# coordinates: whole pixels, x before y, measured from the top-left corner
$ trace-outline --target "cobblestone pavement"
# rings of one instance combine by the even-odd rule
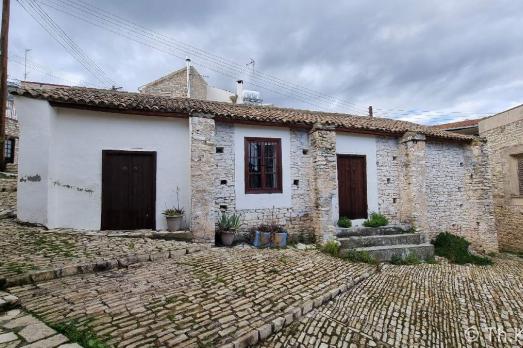
[[[18,347],[31,348],[46,348],[50,347],[67,348],[82,348],[78,344],[69,342],[68,338],[52,329],[44,323],[34,317],[19,309],[14,309],[0,314],[0,348],[14,348]]]
[[[55,231],[29,226],[22,226],[13,219],[0,219],[0,226],[0,279],[17,276],[31,272],[60,268],[74,264],[80,264],[90,261],[115,257],[132,254],[147,254],[188,248],[188,244],[183,242],[161,240],[146,238],[126,238],[110,237],[99,234],[87,234],[83,232],[68,230]]]
[[[523,347],[523,260],[515,257],[496,258],[496,264],[492,267],[445,265],[397,266],[387,265],[382,272],[374,275],[322,307],[313,311],[263,343],[262,347],[403,347],[463,347],[467,346],[484,347]],[[519,331],[519,341],[515,336]]]
[[[79,325],[88,327],[111,345],[124,346],[214,346],[231,341],[254,332],[257,340],[259,327],[268,324],[267,332],[260,332],[260,337],[271,332],[271,321],[290,315],[291,320],[295,309],[306,302],[312,310],[313,300],[363,275],[371,273],[375,268],[364,264],[354,264],[328,257],[316,251],[279,250],[257,250],[248,248],[219,249],[207,250],[154,263],[142,263],[133,268],[57,279],[49,282],[10,288],[10,292],[19,297],[24,307],[51,323],[73,320]],[[283,321],[276,320],[274,325],[284,325]]]

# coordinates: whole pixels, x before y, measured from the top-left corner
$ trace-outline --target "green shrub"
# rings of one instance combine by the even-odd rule
[[[340,246],[339,242],[335,241],[331,240],[333,241],[329,241],[323,244],[320,249],[322,252],[336,257],[339,256]]]
[[[349,261],[356,262],[362,262],[364,263],[375,264],[379,262],[366,251],[359,251],[351,249],[352,250],[348,250],[344,257],[346,259]]]
[[[339,218],[338,223],[337,223],[339,227],[346,228],[348,228],[352,226],[352,222],[351,221],[348,217],[343,216]]]
[[[366,220],[363,222],[363,226],[368,227],[378,227],[388,225],[389,222],[387,218],[383,215],[379,213],[375,212],[371,213],[370,218]]]
[[[479,265],[490,265],[494,262],[489,258],[476,255],[470,253],[469,248],[470,243],[465,238],[457,236],[447,232],[442,232],[437,236],[433,242],[435,249],[435,254],[439,256],[446,257],[450,262],[458,264],[465,264],[469,263]]]
[[[392,257],[390,263],[397,265],[416,265],[421,263],[421,261],[415,253],[409,253],[405,258],[395,255]]]

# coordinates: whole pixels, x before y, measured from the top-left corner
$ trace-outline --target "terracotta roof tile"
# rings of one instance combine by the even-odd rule
[[[437,125],[431,126],[432,127],[430,128],[443,130],[454,129],[468,128],[471,127],[478,126],[479,123],[483,118],[479,119],[470,119],[454,122]]]
[[[400,135],[408,131],[415,131],[430,137],[442,139],[468,141],[473,140],[474,137],[445,131],[408,122],[383,118],[304,110],[266,106],[235,105],[228,103],[198,100],[194,99],[165,97],[141,93],[125,92],[91,88],[73,87],[47,89],[23,87],[11,92],[17,95],[46,100],[53,102],[78,106],[111,109],[122,112],[126,111],[131,112],[175,113],[188,114],[201,113],[210,114],[219,119],[237,121],[249,121],[291,126],[298,125],[311,127],[317,123],[333,126],[338,129],[370,132],[389,133]]]

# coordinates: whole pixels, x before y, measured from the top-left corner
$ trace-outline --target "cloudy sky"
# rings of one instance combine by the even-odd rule
[[[516,0],[422,0],[335,0],[325,1],[303,0],[270,1],[204,0],[12,0],[11,13],[9,78],[24,79],[24,50],[29,48],[28,80],[95,86],[108,86],[113,83],[129,91],[183,66],[187,54],[211,85],[234,91],[234,81],[239,78],[246,80],[247,88],[260,91],[265,102],[275,105],[363,114],[369,105],[373,105],[376,114],[429,124],[478,117],[523,103],[523,2]],[[51,31],[52,35],[63,38],[64,33],[78,46],[74,49],[83,66],[34,19],[42,21],[41,13],[48,15],[64,32]],[[249,63],[252,57],[255,62],[254,75]]]

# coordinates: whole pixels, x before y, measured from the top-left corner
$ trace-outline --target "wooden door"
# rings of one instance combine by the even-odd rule
[[[339,216],[345,216],[351,219],[359,219],[368,217],[367,208],[367,194],[366,171],[366,157],[355,155],[337,155],[337,162],[338,184],[339,210]]]
[[[155,229],[156,158],[156,152],[122,151],[104,150],[102,154],[102,207],[101,230],[110,230]]]

